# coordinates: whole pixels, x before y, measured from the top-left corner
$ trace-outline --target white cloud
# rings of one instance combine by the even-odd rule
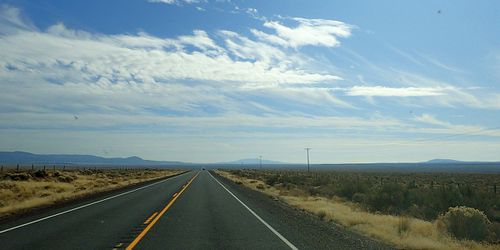
[[[436,125],[444,127],[448,127],[452,126],[451,123],[443,121],[440,120],[429,114],[423,114],[420,116],[415,117],[415,120],[421,122],[429,124]]]
[[[436,134],[446,134],[451,137],[461,137],[463,138],[469,136],[485,136],[500,137],[500,130],[498,127],[492,128],[488,128],[483,126],[475,125],[470,125],[454,124],[448,121],[444,121],[435,117],[435,116],[426,113],[421,115],[414,118],[415,121],[425,124],[432,125],[432,127],[420,127],[412,128],[409,130],[421,133]],[[423,140],[424,142],[427,140]]]
[[[267,65],[271,65],[273,63],[279,62],[284,65],[288,65],[290,63],[290,59],[287,58],[285,51],[270,45],[252,40],[248,38],[237,33],[230,31],[224,30],[219,32],[224,38],[226,47],[232,54],[241,59],[255,61],[259,62],[260,61]]]
[[[347,95],[352,96],[364,96],[401,97],[410,97],[433,96],[438,96],[445,95],[451,90],[450,88],[436,87],[404,87],[396,88],[392,87],[376,86],[354,86],[346,90]]]
[[[178,36],[176,40],[181,44],[191,45],[203,50],[208,50],[213,49],[222,51],[223,49],[215,44],[215,43],[208,35],[205,31],[201,30],[194,30],[194,35],[192,36]]]
[[[59,24],[49,28],[48,32],[26,31],[19,31],[14,35],[3,36],[0,42],[3,49],[1,53],[3,65],[15,65],[17,71],[36,72],[43,74],[56,70],[60,72],[75,70],[83,73],[82,77],[92,78],[103,77],[111,81],[122,80],[128,81],[135,77],[147,78],[155,82],[171,80],[191,80],[210,81],[227,82],[268,84],[311,83],[335,80],[339,77],[326,74],[310,73],[302,69],[292,68],[276,60],[271,62],[271,58],[283,56],[283,52],[272,47],[243,38],[230,44],[227,51],[216,45],[212,39],[203,31],[195,31],[195,36],[181,36],[175,39],[162,39],[144,34],[134,35],[94,35],[84,32],[70,30]],[[254,61],[238,60],[231,59],[230,55],[245,59],[253,57]],[[199,50],[191,51],[184,49],[184,45],[190,45]],[[253,52],[261,53],[253,56]]]
[[[355,86],[336,89],[355,96],[361,96],[371,98],[366,100],[372,101],[374,97],[381,96],[388,97],[383,101],[391,101],[391,105],[397,105],[403,107],[413,107],[417,106],[421,107],[442,108],[467,108],[496,110],[500,109],[500,92],[495,86],[483,87],[484,83],[474,81],[455,74],[452,81],[448,78],[436,76],[432,76],[418,71],[405,70],[393,65],[374,63],[355,51],[343,48],[342,52],[346,52],[346,59],[351,63],[356,65],[356,69],[349,69],[344,75],[353,75],[363,71],[363,78],[344,77],[345,81],[349,82]],[[356,86],[361,82],[368,85],[374,85],[376,86]],[[358,87],[355,91],[351,93],[350,88]],[[376,85],[382,81],[385,86]],[[419,97],[417,98],[402,98],[399,97]]]
[[[41,112],[48,113],[58,111],[64,114],[87,112],[107,113],[120,112],[142,113],[146,110],[159,110],[167,115],[177,111],[184,115],[205,115],[211,112],[247,112],[246,102],[255,102],[253,96],[258,95],[262,103],[271,102],[275,99],[282,99],[294,105],[308,105],[350,107],[348,103],[337,98],[328,89],[298,88],[297,84],[307,85],[338,80],[339,76],[311,71],[300,57],[268,44],[253,40],[230,31],[220,31],[215,34],[224,41],[219,44],[204,30],[194,30],[192,35],[185,35],[172,38],[162,38],[145,33],[108,35],[70,29],[61,23],[51,26],[44,32],[27,25],[11,25],[9,21],[0,24],[11,28],[10,33],[2,33],[0,37],[0,84],[2,88],[0,111]],[[20,12],[8,8],[1,16]],[[23,24],[15,15],[7,19]],[[260,93],[259,89],[269,89]]]
[[[247,8],[246,11],[247,13],[252,15],[256,15],[258,14],[258,10],[254,8]]]
[[[261,40],[264,41],[286,47],[297,48],[303,46],[310,45],[330,47],[335,47],[340,45],[338,38],[346,38],[350,36],[353,26],[347,24],[339,21],[322,19],[290,18],[299,25],[295,27],[289,27],[277,21],[265,21],[264,26],[275,31],[275,34],[271,34],[256,30],[252,30],[253,34]]]
[[[260,15],[257,9],[255,8],[247,8],[245,11],[245,13],[249,15],[251,17],[257,20],[263,21],[267,21],[267,18],[264,16]],[[236,8],[237,11],[240,8]]]
[[[28,20],[22,17],[20,10],[12,7],[8,5],[0,4],[0,34],[4,34],[21,29],[35,29],[34,25]]]
[[[282,100],[282,102],[287,103],[291,102],[304,103],[310,106],[318,106],[323,105],[353,109],[357,108],[354,105],[340,99],[332,94],[332,90],[328,88],[310,87],[283,87],[265,88],[248,86],[249,89],[256,91],[264,91],[268,95],[272,96],[274,100]],[[320,103],[317,101],[320,100]]]
[[[289,45],[288,41],[278,36],[266,33],[262,31],[255,29],[251,29],[251,31],[259,40],[272,44],[276,44],[284,47],[288,47]]]

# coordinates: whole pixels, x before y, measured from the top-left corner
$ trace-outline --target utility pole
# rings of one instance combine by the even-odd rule
[[[305,148],[307,155],[307,170],[309,174],[310,170],[310,166],[309,155],[309,150],[310,152],[311,148]]]
[[[260,164],[260,168],[262,171],[262,156],[259,156]]]

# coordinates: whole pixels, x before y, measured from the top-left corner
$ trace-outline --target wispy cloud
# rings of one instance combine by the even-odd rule
[[[439,119],[433,115],[425,113],[421,115],[414,118],[415,121],[428,125],[431,125],[431,127],[423,127],[411,128],[411,130],[416,131],[423,132],[431,134],[447,134],[452,136],[487,136],[500,137],[500,127],[496,127],[490,128],[477,125],[470,125],[454,124],[450,122]]]
[[[497,87],[483,88],[478,88],[478,83],[469,79],[455,75],[458,80],[427,74],[419,70],[403,68],[393,64],[381,64],[372,62],[364,56],[354,51],[343,48],[342,51],[346,52],[346,60],[356,65],[356,69],[349,69],[344,75],[350,75],[351,77],[344,77],[345,81],[351,82],[352,86],[336,89],[344,92],[349,96],[358,96],[371,98],[366,100],[373,101],[372,97],[386,97],[386,100],[392,99],[393,103],[402,106],[416,106],[448,108],[461,108],[488,109],[493,110],[500,109],[500,93]],[[412,97],[419,98],[410,101],[401,97]],[[423,61],[418,60],[419,64],[426,65]],[[453,71],[453,68],[450,68],[445,71]],[[455,71],[462,71],[459,69],[455,69]],[[364,85],[359,85],[360,81]],[[415,57],[411,60],[417,60]],[[354,79],[352,75],[356,76]]]
[[[36,29],[34,25],[26,18],[23,18],[19,9],[4,4],[0,4],[0,34],[4,33],[8,33],[16,30],[17,29]]]
[[[392,87],[376,86],[354,86],[346,90],[347,95],[352,96],[380,96],[391,97],[389,96],[398,97],[406,97],[437,96],[446,95],[451,88],[433,87],[435,88],[404,87],[396,88]]]
[[[421,122],[433,125],[436,125],[444,127],[450,127],[451,125],[451,123],[443,121],[440,120],[429,114],[423,114],[420,116],[415,117],[415,120]]]
[[[254,29],[252,31],[260,40],[286,47],[298,48],[298,47],[310,45],[330,47],[335,47],[340,45],[339,38],[345,38],[349,37],[354,26],[338,21],[333,20],[317,19],[295,18],[291,18],[288,20],[297,23],[296,27],[287,26],[278,21],[265,21],[264,26],[270,29],[274,30],[274,34],[268,33]]]
[[[246,15],[247,14],[251,17],[257,20],[263,21],[267,21],[268,19],[268,18],[260,14],[256,8],[246,8],[245,11]]]

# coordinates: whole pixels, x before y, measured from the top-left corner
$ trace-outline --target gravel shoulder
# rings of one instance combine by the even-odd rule
[[[390,246],[352,231],[332,222],[323,221],[318,217],[307,212],[292,207],[277,199],[263,193],[251,189],[227,179],[211,171],[212,175],[229,188],[232,192],[279,232],[296,246],[300,249],[395,249]]]

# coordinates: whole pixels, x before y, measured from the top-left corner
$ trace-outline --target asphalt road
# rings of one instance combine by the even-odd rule
[[[192,171],[175,177],[124,192],[109,195],[109,197],[92,200],[22,218],[11,223],[0,225],[0,249],[162,249],[361,249],[386,249],[385,245],[322,221],[303,212],[293,209],[258,192],[250,190],[206,171]]]

